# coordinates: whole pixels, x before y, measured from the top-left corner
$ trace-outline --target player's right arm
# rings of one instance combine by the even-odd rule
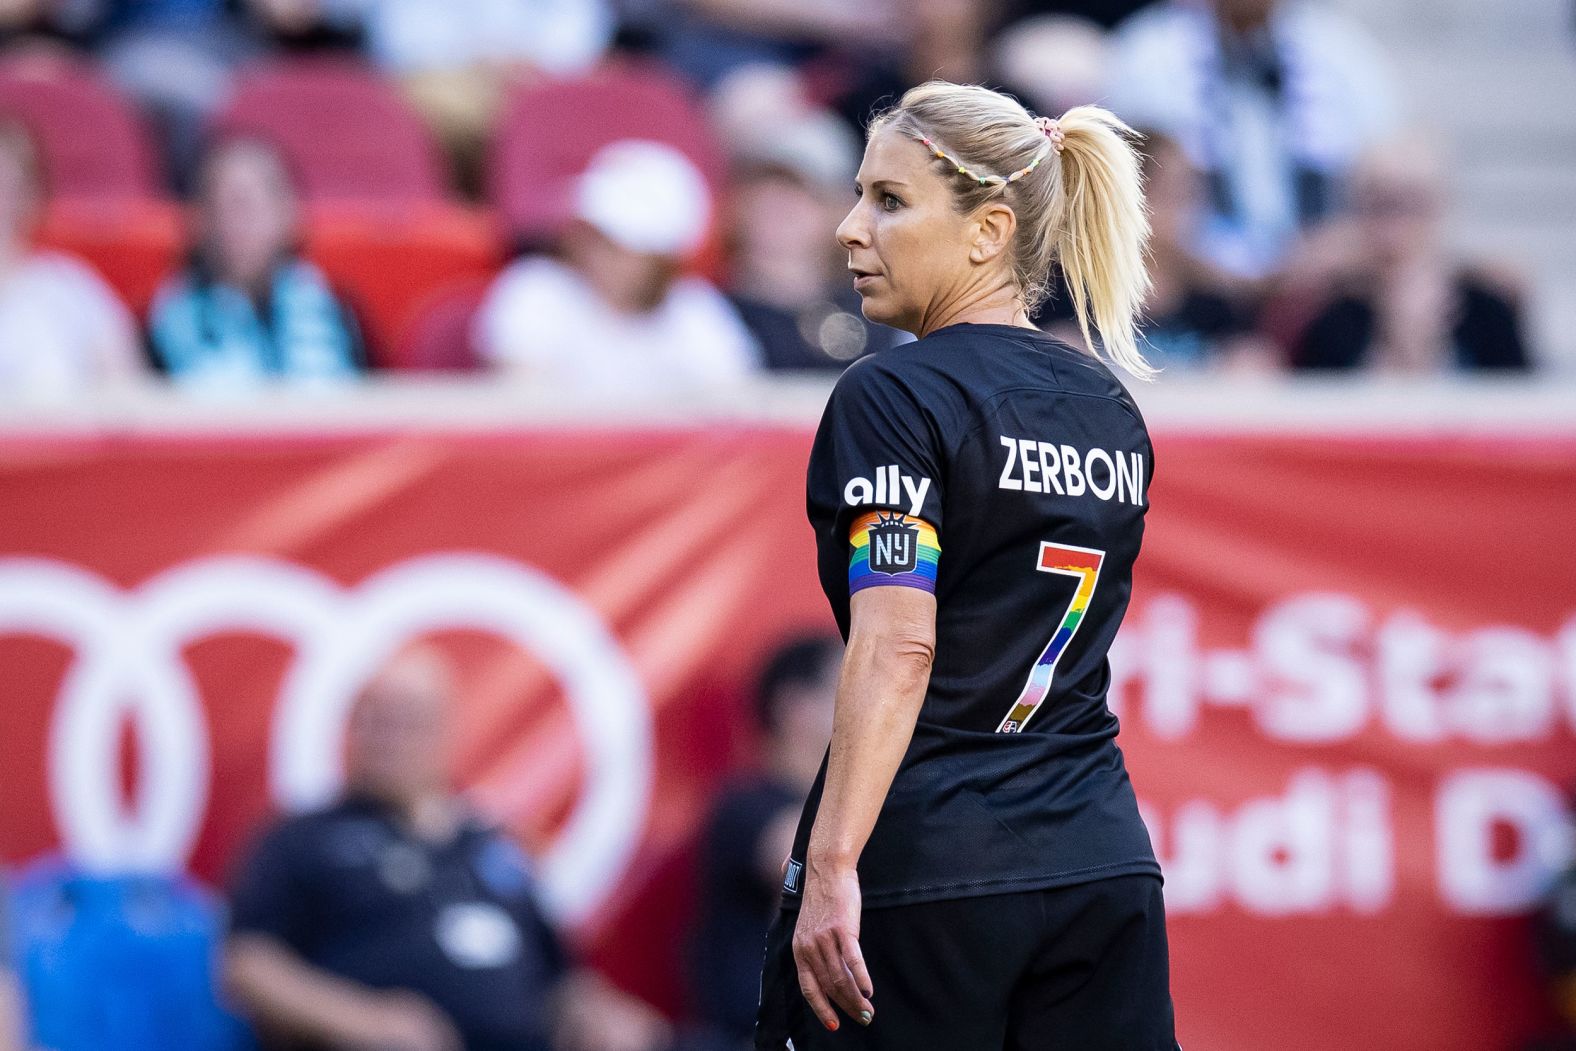
[[[873,989],[858,943],[861,902],[856,866],[910,741],[927,691],[934,653],[936,605],[933,593],[910,586],[869,587],[852,595],[849,639],[840,674],[833,731],[823,792],[808,846],[804,896],[795,930],[794,949],[802,991],[824,1027],[837,1029],[835,1005],[866,1024],[874,1017]]]
[[[812,450],[807,489],[823,570],[848,577],[847,644],[841,669],[826,774],[806,850],[805,881],[793,946],[802,992],[825,1028],[837,1029],[837,1008],[865,1024],[873,1018],[872,988],[858,943],[862,897],[856,867],[911,739],[929,684],[934,650],[942,517],[940,433],[945,430],[909,381],[873,358],[846,369],[834,389]],[[842,584],[822,576],[829,592]]]

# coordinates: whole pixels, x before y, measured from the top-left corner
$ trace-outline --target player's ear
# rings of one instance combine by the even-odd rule
[[[977,210],[970,225],[970,261],[977,265],[988,263],[1000,257],[1009,249],[1016,230],[1016,216],[1012,209],[1001,200],[987,202]]]

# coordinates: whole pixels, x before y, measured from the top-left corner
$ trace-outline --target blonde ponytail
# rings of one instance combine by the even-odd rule
[[[1144,259],[1150,228],[1143,197],[1140,161],[1132,143],[1137,134],[1109,111],[1095,106],[1073,107],[1053,125],[1061,131],[1057,142],[1049,142],[1050,130],[1011,96],[982,87],[933,81],[910,90],[894,108],[874,118],[870,132],[888,128],[924,141],[936,156],[936,172],[953,180],[954,205],[963,215],[998,197],[1012,206],[1019,222],[1010,265],[1027,310],[1040,305],[1051,286],[1053,268],[1059,260],[1084,340],[1094,354],[1096,331],[1107,360],[1142,380],[1158,375],[1139,350],[1136,325],[1150,285]]]
[[[1137,347],[1137,318],[1151,286],[1144,259],[1150,228],[1143,197],[1139,158],[1130,141],[1136,133],[1109,111],[1095,106],[1081,106],[1069,110],[1058,120],[1064,136],[1061,164],[1065,207],[1055,249],[1082,335],[1092,349],[1091,325],[1098,332],[1108,358],[1139,379],[1151,379],[1158,374]]]

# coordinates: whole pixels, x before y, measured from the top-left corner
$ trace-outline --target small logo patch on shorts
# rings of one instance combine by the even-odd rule
[[[803,863],[790,858],[788,862],[783,883],[783,890],[788,893],[799,893],[803,870]]]

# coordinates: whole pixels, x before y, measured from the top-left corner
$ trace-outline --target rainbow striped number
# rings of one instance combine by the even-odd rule
[[[1092,599],[1106,552],[1100,550],[1041,541],[1036,567],[1038,571],[1071,576],[1078,580],[1071,600],[1051,638],[1032,668],[1019,698],[997,729],[998,733],[1016,733],[1021,731],[1048,695],[1057,662],[1078,629]]]

